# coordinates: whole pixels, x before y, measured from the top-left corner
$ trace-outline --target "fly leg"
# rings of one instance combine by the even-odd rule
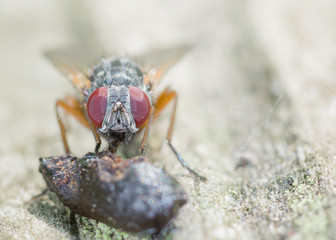
[[[151,107],[151,108],[148,121],[147,122],[145,125],[146,126],[145,129],[143,137],[141,144],[140,151],[141,155],[146,155],[146,145],[148,137],[148,135],[151,125],[154,113],[154,107]]]
[[[86,110],[87,109],[87,105],[85,102],[84,106],[84,110],[85,108],[84,113],[86,118],[89,123],[91,130],[95,139],[96,145],[95,149],[95,153],[98,153],[99,149],[101,145],[101,140],[99,134],[98,134],[96,126],[94,126],[89,118]]]
[[[170,122],[167,134],[166,141],[167,141],[170,148],[173,152],[182,166],[188,170],[189,172],[202,181],[206,181],[206,178],[200,175],[195,171],[189,167],[189,166],[182,157],[177,151],[175,147],[172,145],[171,141],[173,130],[175,120],[177,105],[177,93],[167,87],[161,94],[158,98],[155,105],[154,119],[157,118],[161,111],[166,107],[168,103],[174,100],[173,110],[171,115]]]
[[[70,153],[70,151],[66,135],[66,130],[61,114],[59,110],[63,109],[66,114],[71,115],[83,125],[88,128],[92,128],[91,129],[94,135],[96,142],[96,151],[98,151],[101,143],[99,136],[95,128],[92,124],[88,119],[86,115],[85,111],[78,100],[76,98],[68,96],[63,100],[58,100],[55,105],[57,118],[60,128],[62,140],[64,147],[65,152],[66,154]]]

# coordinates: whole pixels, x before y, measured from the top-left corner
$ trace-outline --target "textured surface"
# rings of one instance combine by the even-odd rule
[[[18,1],[0,2],[0,68],[1,72],[0,107],[1,138],[0,145],[0,238],[17,239],[70,239],[68,211],[50,195],[38,201],[30,202],[32,196],[41,192],[45,184],[38,170],[38,157],[62,154],[62,146],[54,110],[55,100],[73,92],[72,86],[40,54],[44,49],[67,44],[73,39],[90,42],[88,36],[98,36],[95,40],[104,48],[117,48],[131,54],[162,46],[166,47],[184,42],[196,42],[193,50],[167,75],[159,88],[169,85],[179,92],[179,101],[173,142],[190,165],[208,178],[208,183],[196,183],[179,164],[166,146],[159,151],[168,125],[169,111],[165,112],[153,126],[149,143],[150,158],[176,177],[188,192],[189,200],[178,216],[170,236],[174,239],[335,239],[336,219],[335,123],[336,119],[336,53],[334,48],[336,39],[336,3],[332,1],[249,0],[227,1],[218,0],[208,1],[106,1],[102,2],[82,1]],[[80,156],[94,148],[92,134],[69,119],[70,130],[69,143],[76,155]],[[77,217],[82,237],[102,239],[113,235],[115,239],[131,236]]]

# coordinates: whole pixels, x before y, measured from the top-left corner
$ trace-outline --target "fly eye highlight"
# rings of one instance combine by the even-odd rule
[[[101,127],[106,113],[107,105],[107,101],[108,87],[100,87],[91,93],[87,103],[87,112],[90,119],[95,126],[99,128]]]
[[[150,102],[145,92],[139,88],[132,86],[129,87],[130,95],[130,99],[131,111],[137,128],[141,127],[145,123],[148,118],[150,111],[151,107]]]

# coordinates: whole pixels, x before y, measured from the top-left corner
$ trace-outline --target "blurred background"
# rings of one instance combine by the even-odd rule
[[[247,0],[229,1],[218,0],[202,1],[163,1],[145,0],[141,1],[31,0],[0,1],[0,137],[0,239],[71,239],[68,216],[46,196],[43,200],[30,202],[31,198],[46,187],[38,168],[38,157],[64,154],[54,109],[55,100],[74,93],[73,87],[42,54],[44,50],[79,42],[110,51],[116,50],[133,55],[159,48],[165,48],[191,42],[194,47],[163,79],[156,94],[167,85],[178,91],[179,99],[173,142],[189,164],[208,179],[207,183],[196,183],[181,166],[166,146],[161,147],[167,130],[170,113],[168,108],[153,126],[149,142],[150,155],[155,165],[161,166],[178,179],[189,193],[189,203],[181,211],[168,238],[182,239],[332,239],[335,235],[335,185],[335,148],[336,132],[333,127],[336,117],[336,44],[336,3],[332,1]],[[70,127],[69,142],[74,154],[80,156],[94,149],[94,141],[90,132],[69,118],[66,123]],[[107,230],[95,225],[89,230],[83,225],[80,233],[82,238],[103,238]],[[125,235],[126,240],[136,236]]]

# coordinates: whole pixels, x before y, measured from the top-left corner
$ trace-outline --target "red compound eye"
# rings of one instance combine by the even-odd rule
[[[108,87],[101,87],[92,92],[88,100],[87,105],[87,109],[88,115],[93,124],[99,128],[101,127],[106,113],[107,103],[107,97]]]
[[[129,87],[130,95],[130,99],[131,111],[137,128],[141,127],[146,121],[149,115],[151,106],[148,98],[144,91],[143,91],[139,88],[131,86]]]

